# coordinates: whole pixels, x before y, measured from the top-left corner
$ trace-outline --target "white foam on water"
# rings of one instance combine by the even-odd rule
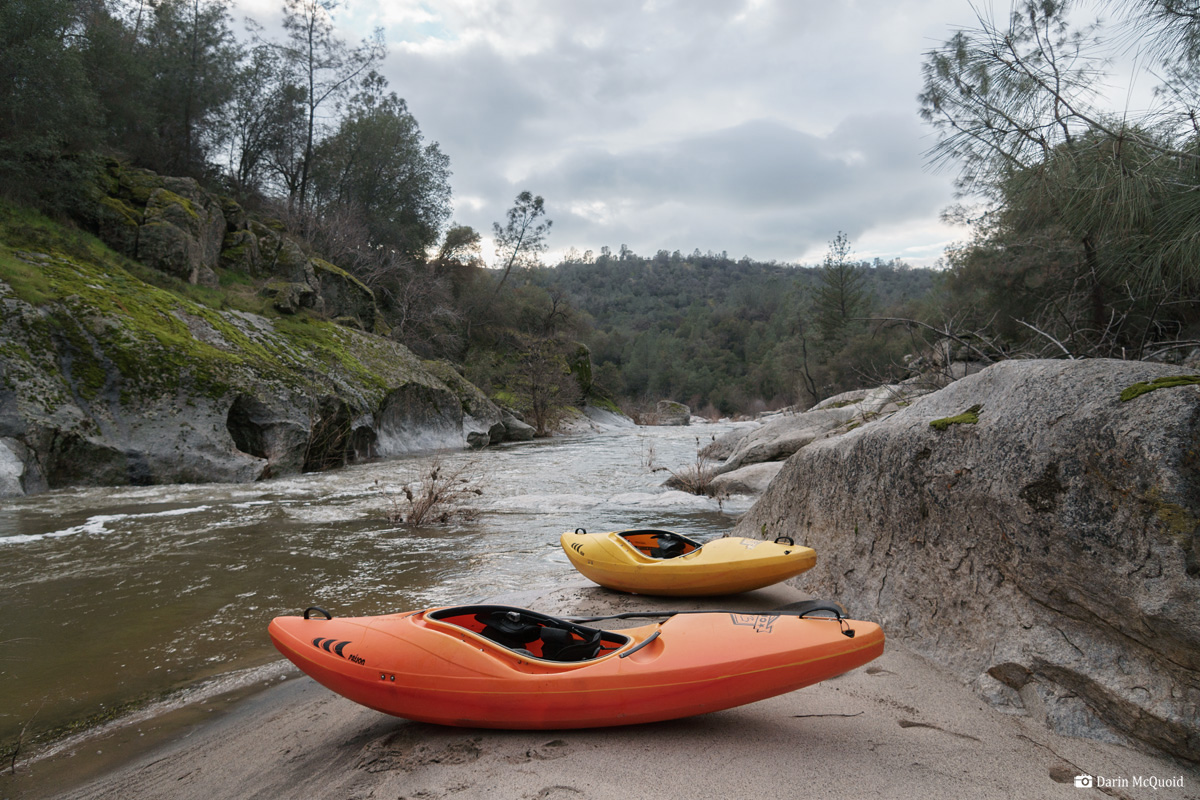
[[[709,498],[677,490],[669,490],[661,492],[629,492],[616,495],[609,499],[607,504],[618,507],[642,509],[693,509],[704,510],[716,508],[716,502]]]
[[[603,498],[586,495],[562,494],[529,494],[510,497],[496,501],[489,506],[487,510],[512,512],[551,513],[562,511],[571,511],[586,510],[598,507],[606,502]]]
[[[360,506],[327,506],[313,505],[311,506],[289,506],[282,509],[284,514],[291,519],[307,523],[325,523],[346,522],[362,519],[368,516],[368,509]],[[374,514],[382,519],[386,516],[381,510]]]
[[[98,515],[91,517],[81,525],[59,530],[36,534],[28,534],[0,537],[0,545],[9,545],[22,544],[82,534],[101,535],[111,533],[110,524],[126,520],[181,516],[208,510],[211,506],[204,505],[194,507],[133,514]]]

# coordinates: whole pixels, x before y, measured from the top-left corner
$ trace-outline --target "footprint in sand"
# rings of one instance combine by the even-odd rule
[[[546,787],[535,794],[525,796],[531,800],[586,800],[586,795],[581,791],[573,787],[557,785],[556,786]]]

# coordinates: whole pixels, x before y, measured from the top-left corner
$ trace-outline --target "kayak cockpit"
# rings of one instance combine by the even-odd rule
[[[631,641],[629,637],[621,634],[588,627],[550,616],[506,606],[490,605],[475,605],[441,609],[427,614],[427,618],[447,623],[475,633],[492,642],[519,654],[556,662],[582,662],[600,658],[622,648]]]
[[[701,543],[674,532],[654,529],[622,531],[618,535],[647,557],[659,559],[670,559],[693,552],[701,547]]]

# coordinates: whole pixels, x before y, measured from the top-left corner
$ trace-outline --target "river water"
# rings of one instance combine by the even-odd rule
[[[751,499],[715,500],[663,489],[664,467],[677,470],[695,463],[697,447],[730,428],[721,423],[691,427],[628,428],[441,455],[442,465],[478,480],[483,492],[471,501],[479,516],[445,525],[408,528],[387,520],[405,484],[418,480],[431,456],[415,456],[251,484],[217,484],[63,490],[0,503],[0,741],[110,714],[123,707],[222,674],[279,659],[265,632],[270,618],[318,604],[341,616],[384,613],[435,605],[475,602],[507,592],[548,589],[578,577],[558,545],[559,533],[581,527],[594,531],[650,526],[672,528],[704,540],[726,533]]]

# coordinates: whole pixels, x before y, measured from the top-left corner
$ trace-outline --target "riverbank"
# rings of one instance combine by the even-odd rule
[[[946,672],[892,641],[884,655],[868,666],[821,684],[748,706],[672,722],[584,731],[497,731],[445,728],[387,717],[349,702],[289,669],[250,686],[130,726],[110,728],[42,760],[20,766],[16,777],[6,776],[2,796],[16,798],[268,798],[312,797],[402,798],[484,797],[609,800],[649,797],[920,797],[931,798],[1086,797],[1074,784],[1075,775],[1094,774],[1106,795],[1121,798],[1200,798],[1200,770],[1115,744],[1054,736],[1032,719],[998,713]],[[730,598],[702,601],[633,597],[574,582],[537,596],[508,596],[503,601],[560,614],[597,614],[647,608],[704,607],[762,610],[805,597],[786,585]],[[1157,777],[1158,790],[1141,784]]]

